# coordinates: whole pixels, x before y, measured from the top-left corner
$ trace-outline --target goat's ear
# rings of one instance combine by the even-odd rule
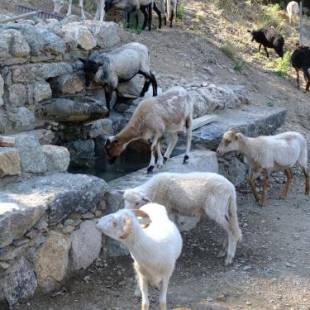
[[[84,64],[88,61],[82,58],[79,58],[80,61]]]
[[[127,239],[132,232],[132,218],[130,216],[126,215],[124,219],[123,226],[123,232],[121,236],[120,235],[120,239],[124,240]]]
[[[142,201],[146,203],[150,203],[151,201],[148,197],[144,196],[142,197]]]
[[[235,140],[240,140],[241,136],[241,133],[236,133],[235,136]]]

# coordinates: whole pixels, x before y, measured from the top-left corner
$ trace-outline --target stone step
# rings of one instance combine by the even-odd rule
[[[191,153],[191,156],[187,164],[182,164],[183,160],[183,154],[176,156],[168,160],[164,166],[160,170],[155,168],[153,174],[146,174],[146,168],[144,168],[114,180],[108,183],[113,190],[123,190],[123,189],[137,186],[145,182],[149,179],[154,175],[161,172],[175,172],[184,173],[197,171],[204,172],[218,172],[218,167],[217,158],[215,153],[210,151],[204,151],[196,150]]]
[[[234,128],[240,130],[245,134],[250,136],[267,135],[273,134],[276,130],[278,128],[284,123],[287,111],[283,108],[273,107],[260,107],[248,106],[241,109],[227,110],[218,114],[213,122],[193,131],[193,148],[202,146],[211,150],[215,150],[220,142],[221,139],[224,132],[230,128]],[[186,146],[184,142],[186,140],[182,136],[182,145]]]

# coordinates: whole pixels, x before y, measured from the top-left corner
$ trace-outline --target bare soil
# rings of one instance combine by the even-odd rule
[[[168,293],[169,309],[206,309],[207,303],[216,303],[230,309],[285,310],[310,310],[310,199],[303,194],[303,178],[296,169],[292,188],[286,200],[279,200],[280,184],[283,179],[277,175],[272,181],[267,205],[264,209],[257,206],[246,185],[240,188],[238,195],[239,217],[243,234],[243,240],[238,248],[235,263],[230,267],[223,267],[223,260],[216,257],[223,234],[214,223],[205,219],[192,231],[184,234],[184,248],[171,281]],[[251,18],[234,20],[229,13],[217,9],[208,1],[188,1],[183,20],[174,28],[165,28],[139,34],[129,31],[122,31],[123,42],[138,41],[146,44],[151,52],[152,66],[163,89],[176,85],[200,84],[204,82],[218,84],[241,84],[247,86],[249,93],[249,98],[252,105],[285,107],[288,111],[286,124],[278,131],[296,130],[304,134],[310,142],[310,94],[296,89],[293,71],[286,77],[280,77],[264,66],[277,56],[271,51],[271,60],[257,53],[257,45],[251,42],[246,29],[255,27],[255,22]],[[101,258],[84,274],[69,281],[66,286],[52,297],[38,296],[29,302],[17,306],[16,310],[74,310],[139,309],[139,302],[134,297],[135,279],[130,257],[105,259]],[[235,62],[218,49],[227,41],[234,43],[236,55],[245,63],[241,71],[234,70]],[[288,48],[292,47],[297,34],[295,29],[290,27],[292,35],[288,41]],[[156,302],[158,293],[154,289],[152,300]],[[305,25],[310,29],[308,20]],[[157,309],[155,302],[152,309]]]

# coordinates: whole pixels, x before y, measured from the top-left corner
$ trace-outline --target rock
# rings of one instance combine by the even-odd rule
[[[125,256],[129,255],[129,250],[123,245],[119,242],[111,238],[107,237],[106,242],[105,248],[104,250],[106,251],[106,255],[112,257]]]
[[[53,92],[56,96],[61,95],[69,95],[73,94],[78,93],[84,90],[85,86],[85,84],[80,75],[76,74],[67,74],[59,77],[57,77],[51,81],[51,84]]]
[[[94,218],[94,214],[90,212],[88,212],[82,215],[82,219],[86,220],[87,219],[93,219]]]
[[[12,81],[16,83],[28,83],[45,80],[66,74],[71,74],[73,70],[71,65],[67,63],[63,62],[45,63],[30,64],[26,64],[22,66],[12,66],[11,70],[12,74]]]
[[[95,144],[93,140],[89,139],[90,140],[79,140],[73,141],[67,144],[66,145],[70,153],[71,161],[72,165],[79,167],[91,167],[94,165],[95,157]]]
[[[66,43],[74,43],[76,47],[79,47],[87,51],[92,50],[97,44],[97,42],[93,35],[86,25],[84,25],[84,22],[71,22],[73,23],[68,23],[63,26],[62,29],[64,33],[64,39]]]
[[[4,32],[1,32],[0,41],[0,60],[1,62],[5,60],[6,59],[11,57],[10,52],[10,46],[11,38],[10,34],[6,31],[2,31]]]
[[[28,133],[34,136],[36,136],[38,140],[41,145],[52,144],[55,142],[55,134],[52,130],[48,129],[35,129],[37,130],[28,131]]]
[[[83,135],[84,137],[93,139],[101,135],[112,135],[113,133],[113,127],[112,129],[113,122],[109,119],[105,118],[107,119],[101,119],[87,123],[83,124]]]
[[[22,256],[14,265],[7,270],[1,281],[0,286],[0,291],[3,290],[3,294],[5,298],[11,306],[15,305],[19,300],[33,296],[37,287],[37,280],[34,272],[29,262]]]
[[[102,240],[102,233],[97,229],[94,221],[89,220],[81,223],[80,228],[72,233],[71,239],[72,243],[71,250],[71,256],[73,270],[85,269],[91,265],[99,256],[101,248]]]
[[[119,94],[119,96],[126,98],[132,98],[134,99],[139,97],[141,93],[144,83],[145,80],[144,77],[140,75],[136,75],[136,76],[127,82],[123,82],[119,84],[117,89]],[[149,87],[152,88],[152,86]]]
[[[20,159],[17,149],[13,148],[3,147],[4,148],[0,148],[0,178],[11,175],[19,175],[21,174],[21,170]]]
[[[0,262],[0,268],[4,270],[8,269],[10,266],[11,265],[5,262]]]
[[[13,108],[7,111],[7,116],[9,123],[8,125],[12,128],[9,128],[15,131],[23,131],[32,130],[35,126],[35,118],[34,113],[27,108],[25,107],[20,107],[18,108]]]
[[[229,109],[238,107],[243,104],[248,104],[247,94],[245,86],[225,85],[218,86],[211,83],[210,85],[203,87],[190,91],[190,95],[193,100],[194,104],[194,118],[199,117],[212,112],[219,110]]]
[[[38,251],[35,264],[35,269],[37,277],[38,282],[38,286],[45,292],[49,292],[55,289],[60,281],[62,281],[66,275],[69,259],[69,251],[71,243],[70,239],[60,233],[53,231],[49,233],[49,237]]]
[[[43,51],[42,51],[45,55],[56,56],[61,56],[65,54],[65,52],[66,48],[65,43],[57,34],[52,32],[47,29],[36,27],[37,29],[38,34],[39,34],[43,37],[44,41]]]
[[[42,148],[43,152],[45,156],[45,160],[47,164],[47,170],[50,171],[56,171],[63,172],[67,171],[68,168],[70,163],[70,154],[67,148],[61,146],[51,145],[43,145]]]
[[[49,83],[42,81],[40,82],[36,82],[33,87],[33,100],[35,104],[38,103],[43,100],[48,99],[52,97],[52,91]]]
[[[27,134],[20,134],[16,136],[16,147],[19,153],[21,160],[21,164],[23,172],[38,173],[43,173],[47,171],[47,166],[44,154],[41,146],[38,141],[38,140],[35,136]]]
[[[4,103],[3,99],[4,89],[4,81],[0,73],[0,108]]]
[[[108,112],[107,108],[99,102],[93,99],[86,97],[72,97],[72,99],[58,98],[49,100],[41,103],[41,105],[37,108],[36,113],[38,117],[59,122],[79,122],[101,118],[106,116]]]
[[[12,56],[19,58],[27,58],[30,54],[30,48],[26,40],[23,35],[19,31],[15,30],[11,29],[13,30],[8,30],[11,34],[11,45],[10,52]]]
[[[11,105],[18,106],[23,106],[27,102],[27,98],[26,93],[27,95],[27,90],[25,85],[18,83],[20,84],[14,84],[10,85],[8,89],[9,97],[10,98],[8,98]]]
[[[230,309],[226,307],[219,304],[211,303],[208,302],[207,304],[203,303],[205,304],[199,303],[200,304],[195,304],[195,307],[194,305],[193,309],[198,310],[230,310]]]

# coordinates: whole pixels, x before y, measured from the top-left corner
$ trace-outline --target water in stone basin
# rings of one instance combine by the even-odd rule
[[[74,173],[78,173],[89,174],[97,176],[103,179],[107,182],[130,173],[142,168],[147,167],[149,160],[149,156],[148,152],[143,152],[134,149],[130,149],[125,151],[112,165],[108,163],[106,159],[102,158],[96,158],[94,166],[90,168],[85,168],[70,167],[68,172]]]

